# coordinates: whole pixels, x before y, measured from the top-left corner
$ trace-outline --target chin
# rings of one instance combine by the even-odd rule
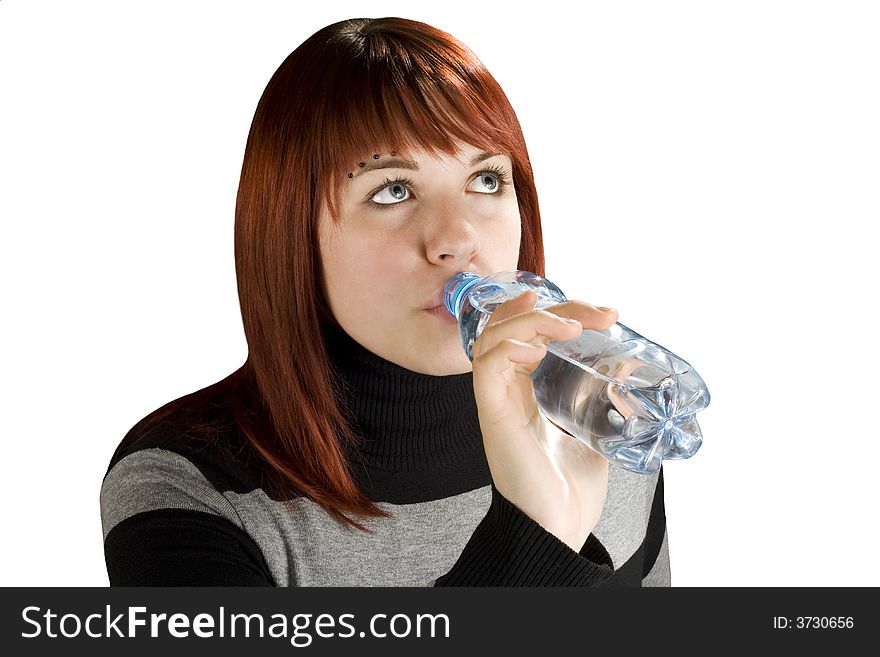
[[[434,375],[445,375],[463,373],[472,370],[472,365],[461,344],[459,328],[455,321],[438,321],[437,317],[429,315],[427,311],[420,311],[428,321],[429,329],[422,325],[412,331],[412,336],[416,343],[410,343],[410,347],[415,350],[416,356],[419,360],[418,371]]]
[[[440,362],[446,374],[461,374],[472,370],[472,365],[458,339],[456,339],[454,344],[450,350],[443,350],[440,354]]]
[[[472,365],[456,336],[455,340],[447,344],[431,346],[425,344],[426,349],[420,354],[423,360],[426,356],[430,360],[420,362],[417,367],[419,372],[435,376],[446,376],[465,373],[472,370]]]

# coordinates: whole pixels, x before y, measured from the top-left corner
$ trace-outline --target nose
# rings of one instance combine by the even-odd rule
[[[479,236],[473,222],[468,218],[467,211],[463,204],[454,203],[437,212],[435,216],[436,221],[430,222],[425,239],[426,258],[434,264],[450,265],[457,262],[467,269],[467,264],[479,253],[481,246]]]

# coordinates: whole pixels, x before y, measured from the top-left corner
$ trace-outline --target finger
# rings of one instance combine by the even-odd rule
[[[547,352],[543,345],[532,345],[508,337],[473,359],[473,384],[476,397],[489,403],[484,408],[504,408],[508,406],[508,386],[514,382],[518,374],[530,375],[537,367]],[[486,418],[490,425],[500,418]],[[525,418],[518,418],[523,423],[527,422]]]
[[[579,336],[584,327],[577,320],[565,318],[545,310],[534,310],[529,312],[524,312],[487,325],[483,330],[473,347],[475,353],[479,354],[489,351],[502,341],[508,338],[512,338],[521,342],[528,342],[534,344],[545,344],[555,340],[569,340]]]
[[[516,315],[533,309],[537,302],[537,291],[528,289],[518,296],[508,300],[496,307],[490,316],[487,325]]]
[[[531,365],[541,360],[547,354],[546,345],[529,343],[512,338],[505,338],[492,348],[484,352],[481,357],[481,363],[494,365],[492,372],[499,373],[510,368],[511,365]]]
[[[626,419],[635,412],[635,408],[632,402],[629,401],[629,395],[620,390],[617,385],[609,383],[607,393],[609,399],[620,414]],[[620,364],[611,377],[618,381],[625,382],[633,372],[645,363],[636,358],[630,358]]]
[[[565,317],[578,320],[585,329],[603,330],[614,324],[618,318],[618,313],[616,309],[597,306],[579,301],[569,301],[543,309],[549,312]]]

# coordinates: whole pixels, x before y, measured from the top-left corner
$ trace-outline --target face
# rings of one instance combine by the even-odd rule
[[[324,275],[324,292],[336,320],[351,337],[374,354],[409,370],[432,375],[460,374],[473,369],[461,345],[456,320],[443,308],[441,294],[444,283],[458,272],[467,270],[482,275],[517,269],[521,226],[510,157],[501,153],[486,157],[482,150],[461,143],[457,155],[433,157],[423,151],[394,152],[387,148],[366,153],[341,178],[338,226],[333,222],[325,206],[319,218],[319,246]]]

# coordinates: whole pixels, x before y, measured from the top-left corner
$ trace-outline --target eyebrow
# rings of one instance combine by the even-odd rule
[[[398,168],[414,170],[419,170],[420,168],[417,162],[406,158],[398,157],[379,161],[367,162],[364,167],[360,167],[355,170],[356,176],[374,170],[388,168]],[[482,152],[471,159],[469,166],[474,166],[485,160],[503,154],[499,153]]]

